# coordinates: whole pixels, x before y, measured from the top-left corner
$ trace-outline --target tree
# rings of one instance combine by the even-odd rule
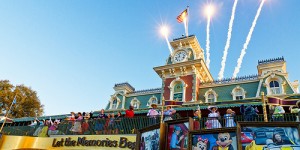
[[[3,113],[4,113],[8,110],[12,103],[14,98],[16,98],[16,104],[13,105],[11,110],[9,114],[9,117],[15,118],[26,117],[31,117],[40,116],[43,114],[44,110],[43,105],[41,104],[36,91],[33,90],[29,87],[24,86],[26,85],[20,85],[14,86],[7,80],[0,80],[0,107]]]

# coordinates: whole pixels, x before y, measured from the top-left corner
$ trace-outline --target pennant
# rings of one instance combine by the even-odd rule
[[[187,18],[188,14],[188,9],[186,9],[182,12],[181,13],[178,17],[177,15],[177,19],[178,23],[184,22],[183,21]]]

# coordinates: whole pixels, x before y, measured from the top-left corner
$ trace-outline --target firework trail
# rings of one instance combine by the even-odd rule
[[[208,69],[209,69],[210,61],[210,32],[209,34],[210,30],[210,23],[211,19],[212,18],[208,17],[207,24],[207,29],[206,27],[207,32],[206,45],[206,64]]]
[[[233,74],[233,78],[235,78],[239,72],[240,70],[244,55],[246,54],[246,50],[249,43],[251,39],[252,34],[254,30],[256,23],[261,11],[264,4],[265,0],[262,0],[262,1],[257,11],[254,21],[253,20],[252,25],[246,39],[246,41],[243,46],[243,48],[241,52],[239,59],[238,57],[237,66],[236,66]]]
[[[235,16],[235,12],[238,1],[239,0],[235,0],[234,3],[232,10],[231,18],[230,19],[228,31],[227,35],[227,39],[225,47],[223,53],[223,55],[221,63],[221,67],[220,71],[218,75],[218,79],[221,80],[223,78],[226,62],[228,51],[228,50],[230,46],[231,34],[234,20]]]
[[[172,54],[172,50],[173,51],[167,36],[165,34],[165,39],[167,43],[169,51],[170,51],[170,54]]]

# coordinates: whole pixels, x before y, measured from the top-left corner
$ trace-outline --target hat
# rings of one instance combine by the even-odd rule
[[[151,107],[157,106],[158,105],[154,103],[150,105],[152,106]]]
[[[176,126],[175,129],[175,131],[181,131],[181,128],[178,126]]]
[[[216,106],[208,106],[208,110],[213,111],[210,109],[215,108],[216,108],[217,111],[218,107]]]

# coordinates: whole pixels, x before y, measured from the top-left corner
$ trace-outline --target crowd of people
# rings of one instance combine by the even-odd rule
[[[68,122],[68,126],[67,130],[73,134],[118,134],[122,130],[120,122],[121,122],[122,118],[133,118],[135,115],[133,106],[129,106],[128,110],[125,110],[125,114],[123,117],[121,112],[113,113],[105,113],[103,108],[97,116],[93,116],[92,112],[88,113],[82,112],[84,113],[78,112],[76,115],[73,111],[71,114],[66,120]],[[200,119],[203,123],[204,120],[204,127],[207,129],[212,129],[225,127],[236,127],[236,113],[231,108],[227,109],[222,119],[219,111],[217,106],[208,106],[209,113],[206,119],[201,119],[201,112],[200,108],[194,111],[194,120],[199,120],[194,122],[194,129],[200,129]],[[61,120],[54,120],[50,118],[49,120],[38,120],[37,118],[29,125],[36,128],[33,135],[36,136],[47,136],[51,135],[62,134],[58,129]],[[259,110],[250,105],[247,106],[241,105],[240,112],[243,116],[245,121],[253,121],[257,120]],[[157,104],[152,104],[148,111],[147,115],[151,123],[154,124],[159,122],[158,118],[162,115],[161,111],[157,108]],[[282,106],[278,105],[269,109],[272,114],[272,121],[283,121],[285,111]],[[164,121],[174,120],[174,115],[177,111],[170,106],[166,106],[166,109],[163,111]]]

